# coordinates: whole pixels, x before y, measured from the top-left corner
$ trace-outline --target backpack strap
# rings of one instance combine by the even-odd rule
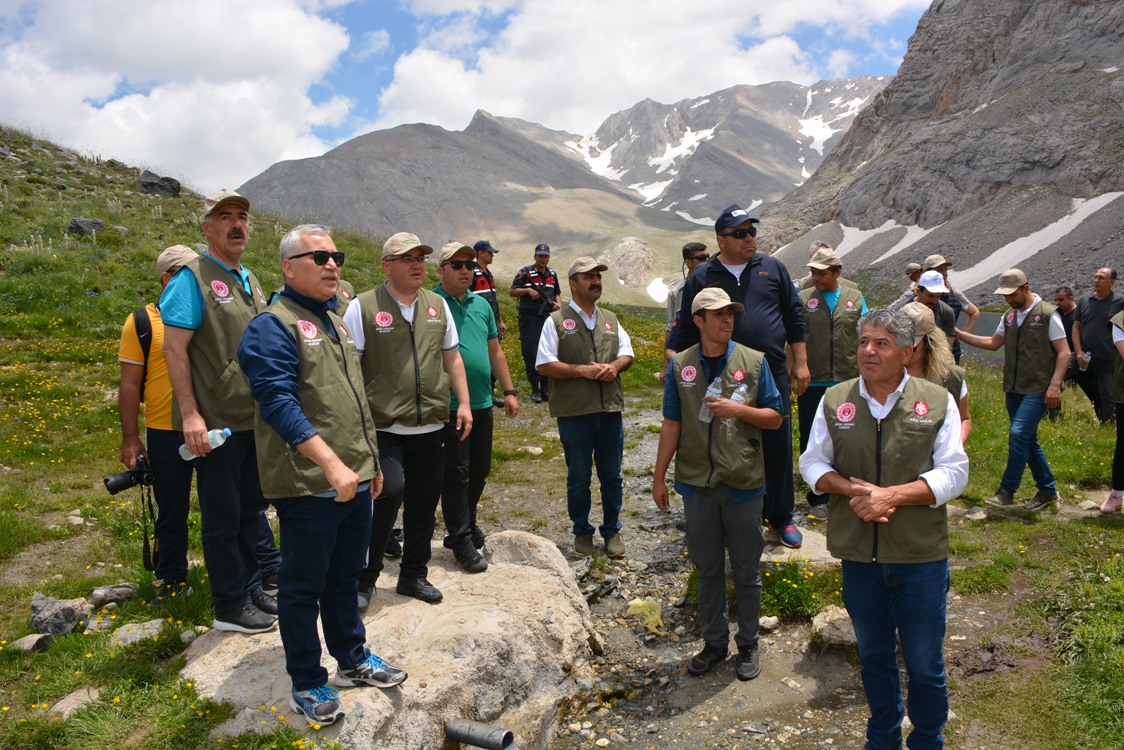
[[[152,328],[151,321],[146,308],[142,306],[138,308],[134,311],[134,318],[136,333],[142,349],[144,357],[144,369],[140,389],[140,401],[143,402],[145,398],[145,394],[144,390],[147,377],[149,357],[152,339]]]

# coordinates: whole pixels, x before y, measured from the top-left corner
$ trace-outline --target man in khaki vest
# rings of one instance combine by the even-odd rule
[[[556,312],[544,323],[538,346],[536,365],[540,374],[555,381],[549,396],[550,413],[556,418],[567,464],[567,503],[575,537],[574,550],[577,554],[592,555],[594,527],[590,523],[592,469],[596,465],[601,491],[603,521],[599,528],[608,556],[618,558],[625,555],[619,518],[623,500],[623,393],[620,376],[633,362],[632,342],[613,313],[595,305],[602,292],[602,272],[608,268],[589,257],[579,257],[571,266],[568,273],[572,302]]]
[[[174,425],[183,432],[184,444],[195,457],[202,529],[202,546],[215,609],[215,629],[258,634],[276,626],[277,601],[262,590],[258,546],[262,535],[272,547],[272,532],[262,527],[266,502],[262,494],[255,454],[254,422],[255,408],[249,385],[236,360],[236,348],[248,322],[267,305],[258,279],[240,263],[250,235],[249,200],[226,188],[206,197],[202,227],[209,248],[206,254],[185,264],[166,286],[159,303],[165,328],[163,349],[175,400]],[[229,428],[232,434],[222,446],[212,451],[208,436],[209,430]]]
[[[1001,274],[995,294],[1002,295],[1011,309],[1000,320],[995,332],[988,338],[957,329],[956,334],[961,342],[991,351],[1004,347],[1004,387],[1007,411],[1010,419],[1007,464],[996,495],[984,501],[990,506],[1001,509],[1012,507],[1025,469],[1029,465],[1038,492],[1023,506],[1026,511],[1037,512],[1058,505],[1061,501],[1047,458],[1038,440],[1038,426],[1048,408],[1056,408],[1060,405],[1061,388],[1070,355],[1062,322],[1054,307],[1032,292],[1025,273],[1015,267]]]
[[[908,741],[909,749],[932,750],[943,747],[942,731],[949,710],[943,656],[949,576],[946,502],[960,494],[968,480],[968,460],[960,439],[960,422],[955,400],[943,386],[907,375],[906,367],[913,356],[914,324],[904,312],[882,307],[872,311],[860,321],[858,349],[859,377],[828,388],[817,412],[808,445],[799,462],[801,474],[817,492],[829,495],[828,549],[842,561],[843,600],[853,624],[858,643],[863,683],[870,711],[866,748],[901,748],[903,713],[897,649],[898,639],[908,674],[908,715],[914,727]]]
[[[802,289],[800,296],[805,325],[807,357],[811,380],[807,389],[796,398],[799,423],[800,453],[806,449],[815,411],[828,387],[857,376],[857,322],[868,312],[864,296],[853,282],[848,286],[841,284],[842,263],[837,253],[829,246],[820,243],[808,262],[810,285]],[[809,515],[821,520],[827,519],[827,498],[808,490]]]
[[[370,651],[357,603],[356,581],[365,562],[372,511],[372,495],[381,491],[374,422],[364,394],[359,356],[347,327],[338,316],[337,292],[345,253],[338,252],[327,228],[319,225],[299,225],[284,236],[279,245],[285,285],[276,301],[249,323],[238,347],[238,362],[248,378],[258,409],[255,425],[256,451],[264,493],[275,505],[280,523],[283,554],[278,598],[281,637],[287,671],[292,681],[291,707],[313,726],[334,723],[344,711],[323,667],[317,623],[318,615],[328,650],[338,666],[332,685],[349,688],[364,685],[387,688],[403,683],[408,675]]]
[[[360,353],[367,398],[378,433],[379,460],[385,477],[383,491],[375,500],[367,566],[359,576],[358,593],[361,610],[367,609],[383,565],[383,554],[402,506],[404,542],[396,593],[437,604],[444,596],[427,578],[436,510],[442,489],[445,423],[450,413],[450,387],[459,404],[452,424],[462,441],[469,436],[473,422],[457,330],[447,303],[435,292],[422,288],[426,279],[426,257],[434,251],[414,234],[400,231],[384,241],[381,266],[387,278],[385,284],[360,294],[349,304],[344,319]]]
[[[687,663],[688,672],[698,677],[727,658],[729,638],[725,563],[727,550],[737,594],[739,660],[735,676],[745,682],[759,675],[758,624],[761,603],[760,558],[765,544],[760,520],[765,489],[764,459],[761,450],[761,430],[780,427],[782,402],[763,354],[731,341],[735,313],[745,309],[720,288],[705,288],[692,302],[693,319],[700,333],[700,342],[677,355],[665,374],[663,418],[656,460],[652,493],[656,506],[665,512],[670,507],[665,477],[673,455],[676,459],[675,488],[684,498],[688,551],[698,573],[699,621],[705,647]],[[722,396],[706,396],[708,385],[716,379],[722,380]],[[730,399],[743,386],[743,400]],[[710,419],[700,419],[702,407]]]

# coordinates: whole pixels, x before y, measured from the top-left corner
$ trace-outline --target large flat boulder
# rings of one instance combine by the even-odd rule
[[[591,679],[590,653],[600,649],[600,640],[567,562],[552,542],[526,532],[506,531],[487,537],[488,571],[469,575],[457,566],[451,552],[435,544],[428,579],[445,593],[442,604],[431,605],[393,593],[398,566],[388,559],[366,619],[367,642],[375,652],[410,672],[408,681],[396,689],[359,688],[340,691],[347,718],[317,733],[317,738],[334,739],[355,750],[386,747],[441,747],[445,722],[461,717],[511,728],[521,748],[543,748],[552,735],[559,706],[578,692],[577,679]],[[250,636],[210,631],[196,640],[187,651],[183,677],[193,682],[200,696],[231,704],[237,715],[216,730],[220,735],[273,730],[283,721],[298,729],[308,725],[289,708],[290,681],[285,671],[280,635],[276,632]],[[335,674],[336,664],[325,651],[323,661],[331,676]]]

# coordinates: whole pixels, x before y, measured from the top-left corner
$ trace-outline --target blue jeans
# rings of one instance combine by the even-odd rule
[[[319,616],[328,652],[342,669],[352,669],[365,658],[365,629],[358,610],[357,579],[364,565],[371,526],[372,500],[369,487],[347,503],[337,503],[334,499],[308,496],[274,500],[281,529],[281,565],[279,570],[278,619],[287,668],[295,691],[307,690],[327,684],[328,673],[321,665],[321,647],[316,621]]]
[[[1056,487],[1056,481],[1037,437],[1038,426],[1046,411],[1044,396],[1006,393],[1006,406],[1010,421],[1007,465],[999,487],[1013,494],[1019,489],[1025,467],[1029,466],[1038,489],[1053,492]]]
[[[863,685],[871,715],[868,720],[866,750],[898,750],[902,745],[901,725],[904,713],[896,649],[898,636],[908,676],[909,716],[914,726],[907,743],[909,750],[930,750],[944,747],[942,731],[948,715],[948,696],[943,657],[949,572],[947,559],[928,563],[898,564],[843,562],[843,601],[851,618],[858,641]]]
[[[575,535],[594,534],[595,528],[590,523],[592,470],[595,464],[600,485],[603,522],[599,529],[602,537],[607,539],[618,533],[621,527],[619,517],[623,499],[623,479],[622,468],[624,436],[622,414],[618,412],[597,412],[591,414],[558,418],[558,427],[567,465],[567,506]]]

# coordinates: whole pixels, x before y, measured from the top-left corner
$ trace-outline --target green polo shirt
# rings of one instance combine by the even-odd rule
[[[470,400],[470,409],[492,408],[491,364],[488,350],[490,339],[498,339],[499,332],[490,303],[484,297],[467,290],[463,300],[457,300],[439,285],[434,289],[448,304],[460,341],[460,353],[465,369]],[[456,411],[458,404],[456,397],[450,391],[451,413]]]

